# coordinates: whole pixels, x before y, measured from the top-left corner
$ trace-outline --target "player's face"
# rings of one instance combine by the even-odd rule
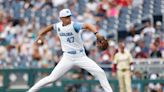
[[[63,25],[67,25],[71,23],[71,16],[66,16],[68,17],[62,17],[60,18],[63,23]]]
[[[125,45],[124,42],[120,42],[119,44],[119,48],[122,50],[124,50]]]

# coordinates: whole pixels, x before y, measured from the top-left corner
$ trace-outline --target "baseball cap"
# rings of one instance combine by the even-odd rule
[[[62,9],[59,13],[59,17],[65,17],[73,15],[72,14],[70,10],[71,9]]]

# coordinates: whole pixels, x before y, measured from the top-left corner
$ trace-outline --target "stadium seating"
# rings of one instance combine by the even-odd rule
[[[126,24],[130,23],[128,22],[132,23],[137,20],[142,20],[142,18],[150,14],[158,15],[162,14],[162,9],[161,11],[163,3],[162,2],[164,1],[160,0],[144,0],[144,4],[138,7],[125,7],[121,8],[119,17],[117,17],[119,18],[114,20],[118,20],[119,23],[118,24],[113,21],[113,18],[108,18],[109,21],[108,22],[109,24],[113,24],[108,27],[105,28],[108,28],[116,30],[125,30],[126,28]],[[48,17],[53,15],[54,9],[48,8],[50,9],[44,10],[38,10],[34,12],[29,9],[24,10],[24,12],[20,12],[20,10],[21,10],[23,6],[22,7],[22,3],[18,3],[14,2],[13,1],[12,6],[8,6],[8,5],[10,1],[6,0],[4,3],[4,9],[8,11],[14,11],[13,12],[13,15],[15,19],[17,19],[23,17],[28,18],[30,20],[32,18],[33,12],[35,17],[36,15],[36,20],[38,17],[40,24],[46,24],[48,20],[41,20],[40,22],[40,19],[45,19],[42,17]],[[81,14],[84,12],[85,2],[86,4],[86,2],[82,0],[83,1],[79,1],[80,6],[79,9],[80,9],[78,13]],[[119,26],[117,27],[114,26]],[[10,13],[12,14],[11,12]],[[24,16],[21,16],[22,15]]]

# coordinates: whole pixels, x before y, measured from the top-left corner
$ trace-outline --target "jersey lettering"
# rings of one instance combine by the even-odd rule
[[[60,36],[72,36],[74,34],[71,32],[67,33],[60,33]]]

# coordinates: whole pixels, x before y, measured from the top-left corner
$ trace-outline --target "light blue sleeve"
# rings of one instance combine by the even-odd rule
[[[74,28],[77,33],[82,29],[83,24],[81,23],[75,22],[73,25]]]

